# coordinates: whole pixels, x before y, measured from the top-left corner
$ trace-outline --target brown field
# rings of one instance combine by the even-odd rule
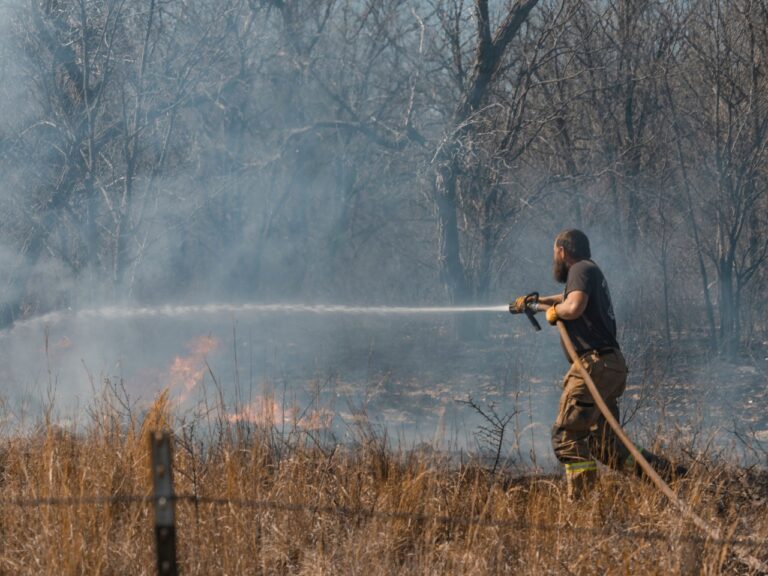
[[[54,425],[42,425],[34,432],[7,438],[3,445],[2,499],[6,501],[0,537],[0,574],[153,574],[155,570],[152,506],[137,502],[22,507],[8,504],[8,499],[59,497],[150,495],[148,432],[169,427],[177,430],[174,457],[175,492],[234,501],[230,503],[177,502],[178,563],[182,574],[598,574],[749,574],[732,556],[730,543],[708,541],[648,483],[603,470],[597,491],[589,499],[572,505],[565,499],[563,478],[552,476],[513,477],[503,473],[491,474],[477,463],[457,464],[436,453],[394,451],[362,421],[353,447],[329,447],[310,431],[297,429],[279,436],[271,426],[240,426],[214,414],[206,423],[174,420],[165,393],[140,417],[107,395],[91,409],[76,435]],[[755,540],[768,538],[768,475],[726,464],[694,463],[691,476],[674,484],[677,493],[701,515],[721,527],[728,538],[745,537]],[[751,545],[751,552],[766,561],[765,546]]]

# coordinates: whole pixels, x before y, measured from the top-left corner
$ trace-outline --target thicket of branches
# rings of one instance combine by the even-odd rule
[[[766,146],[768,142],[768,4],[763,0],[617,1],[311,0],[22,0],[5,3],[0,161],[5,179],[0,201],[5,322],[62,305],[78,306],[97,301],[166,301],[179,298],[290,299],[392,303],[504,302],[513,290],[538,287],[519,279],[535,268],[549,269],[551,238],[562,226],[582,227],[621,263],[608,272],[613,285],[625,292],[623,318],[670,339],[692,331],[731,357],[764,328],[763,287],[768,254]]]

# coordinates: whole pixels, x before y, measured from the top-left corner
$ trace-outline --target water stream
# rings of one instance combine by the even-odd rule
[[[343,314],[366,315],[414,315],[472,313],[495,313],[508,312],[508,305],[486,306],[412,307],[384,306],[305,305],[301,304],[263,304],[248,303],[244,304],[213,304],[177,306],[169,305],[150,307],[134,307],[112,306],[88,309],[60,311],[51,312],[31,319],[18,322],[13,327],[32,327],[49,324],[54,324],[66,319],[100,319],[107,320],[158,317],[167,317],[171,318],[200,315],[281,313],[288,314]]]

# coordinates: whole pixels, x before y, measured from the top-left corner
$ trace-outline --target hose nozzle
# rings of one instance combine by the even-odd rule
[[[541,326],[535,318],[534,315],[538,310],[538,305],[539,292],[533,292],[528,294],[524,298],[525,305],[522,310],[521,310],[516,307],[515,302],[510,303],[509,310],[511,314],[525,313],[526,316],[537,331],[541,331]]]

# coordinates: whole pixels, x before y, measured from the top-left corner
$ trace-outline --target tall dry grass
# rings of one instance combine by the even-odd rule
[[[637,574],[717,574],[746,573],[729,553],[729,545],[706,541],[649,483],[603,470],[599,485],[590,498],[574,504],[565,500],[563,478],[542,476],[517,477],[490,473],[474,462],[459,465],[436,453],[393,450],[362,421],[353,444],[342,446],[320,441],[316,435],[296,428],[279,435],[273,426],[233,424],[219,412],[205,421],[174,418],[165,393],[141,415],[106,398],[96,403],[75,433],[47,423],[33,432],[6,437],[2,449],[2,499],[100,495],[150,495],[148,433],[159,428],[175,428],[174,476],[176,493],[236,500],[253,500],[306,505],[309,509],[294,511],[234,505],[181,502],[177,504],[178,553],[182,574]],[[143,503],[117,503],[91,505],[23,507],[4,506],[0,527],[0,572],[4,574],[154,574],[152,509]],[[725,463],[696,464],[691,477],[676,483],[676,489],[700,514],[724,527],[729,536],[768,538],[768,477],[762,472],[741,470]],[[425,515],[421,518],[362,516],[329,512],[327,507]],[[429,516],[491,519],[507,525],[481,525],[440,521]],[[754,551],[766,559],[765,548]]]

